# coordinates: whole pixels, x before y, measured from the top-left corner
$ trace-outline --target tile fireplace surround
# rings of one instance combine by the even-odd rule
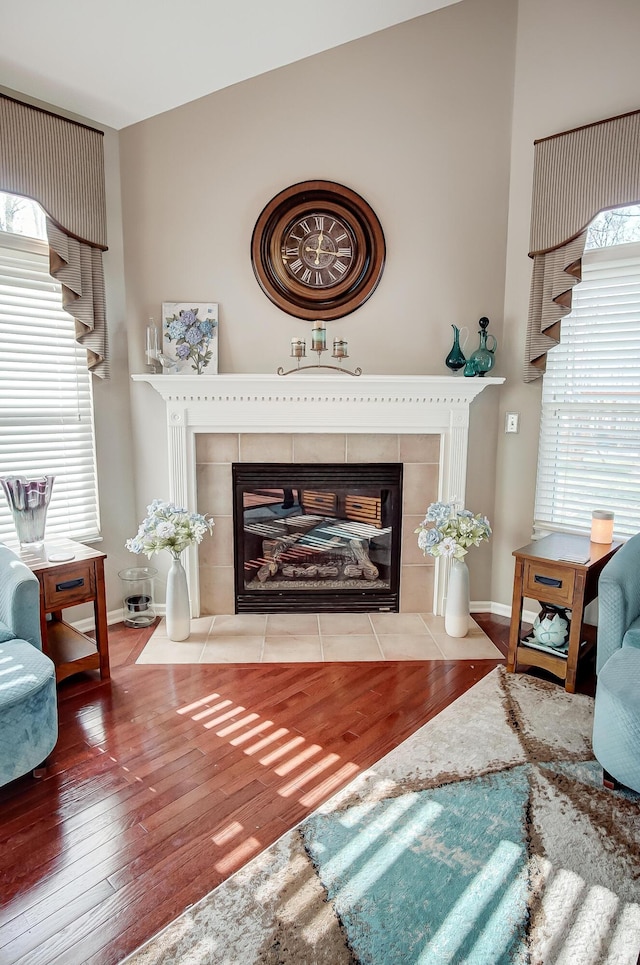
[[[464,501],[465,496],[470,402],[487,386],[501,384],[505,379],[438,376],[361,376],[306,374],[286,376],[241,374],[212,376],[152,375],[132,375],[133,381],[148,382],[164,399],[166,406],[170,500],[189,509],[210,512],[217,523],[213,537],[188,551],[187,567],[193,615],[234,612],[231,462],[402,462],[404,467],[400,611],[404,612],[442,612],[446,593],[446,566],[418,552],[413,532],[431,500]]]

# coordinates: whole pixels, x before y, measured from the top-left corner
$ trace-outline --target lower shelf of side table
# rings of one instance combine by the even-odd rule
[[[56,682],[83,671],[100,669],[100,656],[97,649],[97,642],[63,621],[47,621],[47,651],[56,666]]]
[[[563,680],[567,678],[567,666],[568,654],[551,647],[546,648],[541,645],[529,645],[528,639],[524,638],[518,643],[517,656],[518,665],[530,666],[544,669]],[[580,660],[593,649],[596,641],[597,628],[584,623],[582,629],[585,637],[580,643],[578,660]]]

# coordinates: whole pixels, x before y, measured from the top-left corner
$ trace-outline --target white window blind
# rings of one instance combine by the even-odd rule
[[[43,241],[0,232],[0,475],[56,476],[47,517],[46,537],[66,536],[82,540],[99,535],[99,521],[91,377],[86,366],[86,352],[75,343],[74,320],[62,309],[60,287],[49,275],[48,248]],[[0,489],[0,540],[17,538],[5,494]]]
[[[536,492],[535,531],[548,530],[589,533],[592,509],[612,510],[615,515],[614,535],[626,538],[640,531],[640,244],[632,243],[585,252],[583,260],[583,281],[573,289],[572,313],[562,320],[562,341],[549,352],[543,383],[541,428]]]

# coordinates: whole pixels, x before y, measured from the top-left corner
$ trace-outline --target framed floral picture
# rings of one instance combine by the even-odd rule
[[[218,303],[172,302],[162,304],[163,355],[173,363],[166,371],[184,374],[204,374],[218,374]]]

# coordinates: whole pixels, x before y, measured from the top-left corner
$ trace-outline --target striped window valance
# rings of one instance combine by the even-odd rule
[[[536,141],[534,147],[534,175],[529,256],[534,259],[525,350],[525,381],[529,382],[541,377],[545,369],[547,351],[560,341],[560,321],[571,311],[572,287],[581,280],[581,265],[589,224],[600,211],[640,202],[640,110]]]
[[[38,202],[46,212],[51,274],[62,284],[63,306],[76,320],[77,341],[86,349],[88,365],[92,372],[101,377],[108,377],[108,344],[102,251],[106,250],[106,210],[103,141],[102,132],[0,94],[0,190],[28,197]]]

